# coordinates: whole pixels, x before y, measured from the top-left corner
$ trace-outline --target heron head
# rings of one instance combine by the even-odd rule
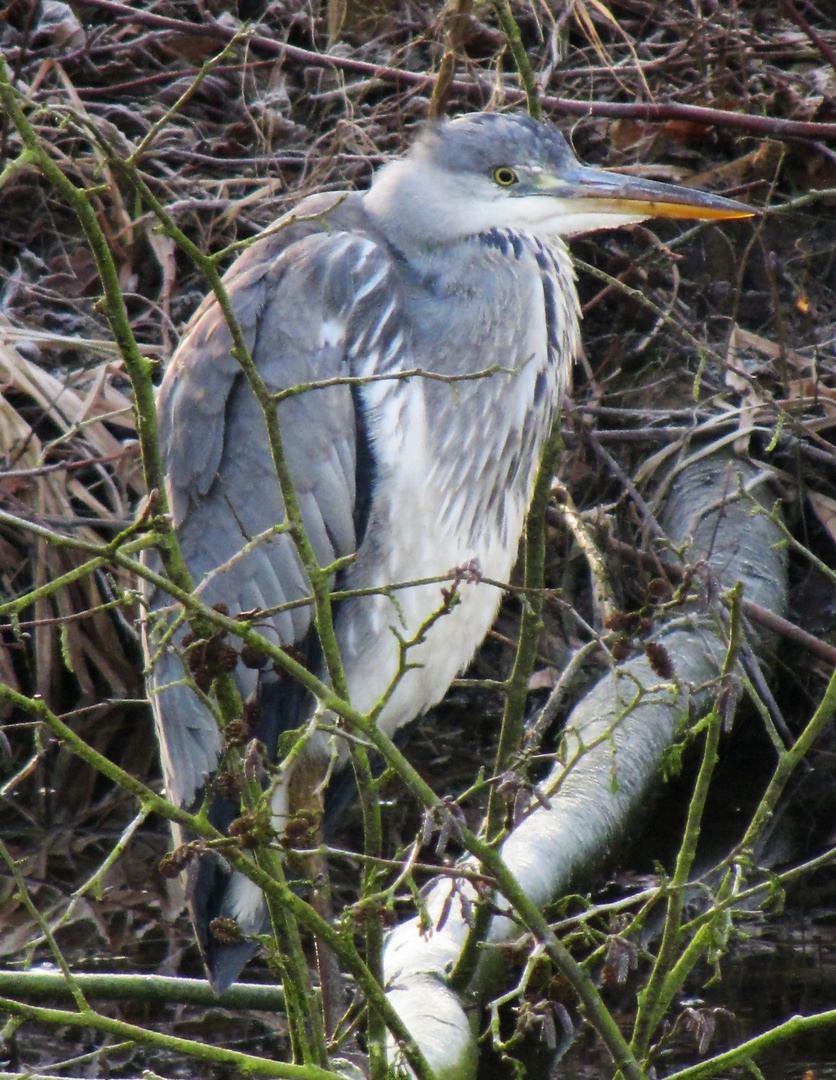
[[[727,219],[751,216],[754,212],[742,204],[700,191],[625,175],[581,164],[558,129],[548,121],[538,122],[525,115],[479,113],[428,126],[405,157],[380,169],[366,200],[371,212],[397,231],[421,238],[428,245],[441,244],[496,228],[508,228],[548,237],[564,237],[638,222],[650,217],[690,219]]]

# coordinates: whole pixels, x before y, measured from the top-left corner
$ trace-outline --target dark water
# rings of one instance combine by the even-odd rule
[[[657,1063],[657,1076],[661,1078],[741,1044],[796,1015],[809,1015],[836,1009],[836,910],[818,906],[805,909],[802,895],[780,916],[760,926],[755,923],[739,927],[740,934],[718,966],[719,978],[712,978],[714,972],[705,967],[692,978],[692,995],[681,999],[678,1006],[711,1015],[715,1033],[704,1055],[700,1055],[694,1031],[679,1031],[671,1048]],[[830,1028],[807,1033],[800,1038],[758,1053],[754,1059],[765,1080],[836,1080],[836,1026],[831,1021]],[[606,1054],[592,1038],[582,1034],[550,1075],[578,1080],[610,1080],[614,1072]],[[722,1071],[719,1076],[733,1078],[755,1075],[742,1066]],[[623,1031],[629,1033],[633,1017],[628,1010],[616,1014]],[[625,1007],[638,986],[625,987]],[[550,1076],[547,1066],[539,1075]]]

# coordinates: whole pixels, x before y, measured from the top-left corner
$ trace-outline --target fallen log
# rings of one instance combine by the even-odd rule
[[[582,885],[603,865],[611,863],[660,781],[662,758],[691,715],[707,712],[728,642],[727,628],[720,603],[701,609],[695,604],[660,626],[653,638],[669,657],[673,678],[659,677],[644,654],[615,665],[573,710],[567,721],[561,760],[540,787],[548,796],[548,805],[538,805],[514,830],[502,845],[502,857],[524,890],[541,908]],[[704,580],[722,590],[742,581],[745,597],[779,616],[786,608],[786,562],[779,523],[762,511],[772,502],[768,473],[753,464],[722,454],[694,457],[668,477],[660,525],[686,564],[698,567]],[[450,903],[450,879],[431,883],[424,900],[434,931],[421,935],[418,918],[399,925],[387,938],[384,960],[387,993],[440,1080],[469,1080],[476,1074],[478,1005],[495,995],[503,970],[498,950],[489,948],[519,936],[519,924],[506,917],[493,918],[482,958],[465,993],[455,993],[445,982],[467,939],[468,925],[462,903]],[[756,652],[764,650],[764,635],[749,629],[748,642]],[[474,888],[462,880],[458,890],[473,904],[479,903]]]

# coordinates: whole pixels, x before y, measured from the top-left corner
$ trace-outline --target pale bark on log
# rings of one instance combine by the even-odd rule
[[[541,907],[578,888],[602,864],[611,862],[659,782],[663,755],[675,739],[690,710],[703,714],[711,704],[711,689],[726,652],[727,636],[718,605],[703,612],[693,610],[661,627],[654,636],[672,658],[676,684],[658,678],[643,654],[614,667],[573,710],[566,724],[566,757],[540,786],[550,795],[550,807],[537,806],[502,844],[503,858],[530,898]],[[745,597],[780,615],[786,608],[786,561],[780,525],[755,506],[767,507],[771,499],[767,474],[752,464],[719,453],[686,461],[666,481],[667,495],[660,521],[675,550],[683,549],[686,564],[705,564],[722,589],[743,581]],[[478,1055],[473,1026],[479,1015],[471,1006],[497,993],[497,950],[487,947],[468,993],[460,998],[445,985],[445,977],[460,954],[468,929],[458,900],[449,905],[450,879],[431,884],[425,900],[434,926],[439,924],[445,905],[450,909],[441,929],[422,936],[415,918],[393,929],[386,942],[384,966],[388,994],[440,1080],[470,1080],[475,1074]],[[487,941],[495,945],[518,936],[518,925],[499,916],[492,923]],[[756,652],[763,650],[764,641],[751,631],[748,639]],[[461,891],[475,903],[474,890],[462,882]],[[639,686],[646,690],[636,702]]]

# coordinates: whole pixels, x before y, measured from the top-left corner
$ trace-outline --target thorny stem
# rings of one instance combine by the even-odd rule
[[[328,1056],[319,1001],[312,987],[308,965],[304,953],[298,924],[274,894],[265,892],[264,899],[270,920],[270,926],[281,960],[281,972],[292,1060],[297,1063],[313,1063],[323,1067],[328,1066]],[[282,860],[266,840],[258,844],[253,851],[253,864],[282,886],[287,888]],[[263,807],[270,807],[272,790],[263,791],[259,780],[252,778],[245,781],[241,804],[250,814],[257,815]]]
[[[0,616],[8,615],[14,617],[19,613],[44,598],[54,594],[63,588],[84,579],[95,572],[112,564],[115,552],[121,549],[107,545],[88,544],[83,550],[97,550],[103,553],[99,556],[95,557],[46,583],[0,605]],[[79,550],[78,543],[71,537],[64,537],[45,529],[40,534],[51,546]],[[147,535],[121,547],[122,552],[130,555],[153,545],[153,538]],[[10,523],[35,530],[40,527],[9,514]],[[50,534],[44,536],[44,531]]]
[[[489,1027],[491,1033],[492,1043],[496,1051],[501,1054],[512,1048],[519,1038],[519,1030],[515,1030],[507,1040],[502,1040],[500,1010],[502,1006],[516,1000],[523,1001],[535,970],[541,959],[542,949],[536,949],[529,952],[523,972],[516,984],[513,988],[504,994],[492,1000],[490,1004],[490,1013],[491,1017]]]
[[[149,814],[143,807],[138,812],[133,819],[123,830],[119,838],[111,848],[106,857],[90,878],[73,891],[72,899],[58,920],[54,923],[52,928],[53,932],[62,926],[72,921],[76,907],[87,892],[92,890],[96,900],[101,900],[103,893],[102,883],[105,876],[122,856],[135,833],[144,824]]]
[[[392,697],[397,687],[408,671],[415,666],[408,661],[409,651],[424,643],[427,634],[438,621],[448,615],[459,601],[459,587],[462,576],[458,573],[454,573],[449,591],[442,588],[442,600],[438,607],[428,615],[415,631],[411,638],[407,639],[398,634],[398,662],[396,671],[379,699],[368,713],[368,719],[376,725],[387,703]]]
[[[726,938],[731,925],[730,907],[737,899],[739,873],[728,871],[718,889],[711,909],[704,920],[699,922],[697,930],[670,968],[660,985],[658,996],[665,1006],[654,1010],[655,1025],[660,1024],[664,1012],[681,989],[696,964],[711,951],[719,952],[718,943]],[[686,934],[694,928],[686,925],[682,930]],[[650,1007],[654,1008],[656,1002],[650,1002]]]
[[[448,384],[454,387],[460,382],[467,382],[490,378],[498,374],[513,376],[518,375],[523,369],[524,365],[514,368],[509,368],[502,365],[492,365],[475,372],[456,374],[447,374],[428,370],[424,368],[414,368],[398,371],[359,376],[336,376],[331,378],[295,384],[290,387],[272,393],[271,398],[276,403],[311,391],[343,386],[363,386],[379,382],[401,382],[416,378]]]

